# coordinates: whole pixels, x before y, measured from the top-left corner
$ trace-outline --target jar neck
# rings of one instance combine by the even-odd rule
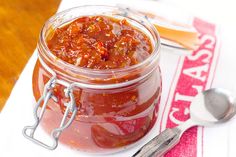
[[[72,14],[74,15],[74,11],[84,9],[86,10],[91,9],[91,11],[95,9],[94,7],[98,7],[101,8],[101,6],[83,6],[81,7],[75,8],[67,10],[58,14],[57,14],[47,21],[41,31],[39,42],[37,47],[41,65],[50,73],[54,73],[59,78],[69,82],[78,82],[86,84],[101,85],[112,85],[116,84],[117,87],[132,84],[141,80],[147,77],[155,70],[159,63],[159,59],[160,39],[158,33],[153,25],[145,18],[141,15],[133,12],[116,7],[102,6],[105,11],[106,10],[114,13],[116,10],[116,15],[122,16],[122,17],[136,22],[143,31],[147,33],[151,41],[153,47],[153,51],[147,59],[142,62],[132,66],[125,68],[119,69],[97,70],[79,67],[75,67],[75,66],[58,59],[50,51],[47,46],[46,40],[49,34],[64,23],[67,23],[76,18],[74,17],[63,21],[62,17]],[[104,12],[107,14],[110,12],[103,11],[99,14],[104,15]],[[83,14],[80,14],[75,17],[87,16]],[[61,23],[57,23],[60,19]]]

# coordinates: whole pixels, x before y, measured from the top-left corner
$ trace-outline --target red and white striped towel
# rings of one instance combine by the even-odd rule
[[[236,55],[229,52],[223,52],[222,49],[229,50],[229,45],[233,48],[233,44],[223,44],[229,41],[220,42],[221,37],[218,30],[217,26],[197,18],[190,18],[185,14],[182,16],[176,13],[175,9],[153,1],[135,0],[131,0],[127,1],[123,0],[118,1],[112,0],[79,0],[75,1],[71,0],[63,0],[60,6],[59,11],[80,5],[91,4],[101,4],[112,5],[123,4],[138,9],[160,13],[164,13],[169,18],[175,18],[180,21],[191,22],[199,33],[199,37],[202,45],[190,56],[184,56],[174,52],[173,50],[163,48],[160,64],[163,78],[163,90],[158,121],[149,134],[143,139],[138,142],[136,146],[121,152],[110,155],[91,155],[77,151],[73,151],[61,145],[54,151],[49,151],[33,144],[24,138],[21,133],[22,127],[33,121],[32,112],[32,105],[34,102],[32,91],[31,78],[34,64],[37,58],[36,51],[29,61],[15,86],[9,99],[4,109],[0,115],[0,124],[1,128],[0,137],[0,156],[45,156],[43,157],[52,156],[62,157],[69,156],[71,157],[76,156],[93,157],[97,156],[114,157],[130,157],[139,148],[148,141],[166,128],[170,128],[180,124],[189,118],[189,108],[192,98],[199,92],[212,87],[218,87],[230,89],[232,91],[236,91]],[[236,145],[236,118],[233,118],[230,122],[211,128],[196,127],[189,130],[183,135],[179,144],[164,156],[171,157],[232,157],[236,156],[236,150],[232,147]]]

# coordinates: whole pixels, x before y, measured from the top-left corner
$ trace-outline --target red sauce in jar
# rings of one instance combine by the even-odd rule
[[[133,143],[143,137],[152,127],[157,118],[158,104],[160,99],[161,83],[161,78],[159,68],[156,68],[149,76],[141,81],[128,86],[114,89],[74,89],[74,93],[76,104],[80,106],[75,119],[68,129],[64,130],[60,138],[61,142],[73,148],[92,152],[101,153],[110,152],[111,149],[118,149]],[[149,57],[153,50],[151,42],[147,35],[135,27],[130,24],[124,19],[117,19],[105,16],[90,16],[86,17],[81,17],[57,29],[48,36],[47,41],[47,46],[54,55],[60,59],[66,62],[79,67],[101,70],[108,69],[116,69],[125,68],[140,63]],[[62,118],[65,108],[64,103],[68,101],[64,94],[65,87],[61,85],[56,85],[53,91],[59,102],[49,101],[42,123],[43,128],[49,133],[54,129],[58,127]],[[33,89],[35,97],[38,100],[41,95],[45,84],[51,76],[38,61],[34,69],[33,82]],[[140,76],[142,74],[135,74],[129,73],[120,78],[113,78],[112,83],[128,81]],[[101,84],[106,80],[96,80],[91,83],[97,83]]]
[[[52,36],[47,42],[49,48],[53,54],[64,61],[77,66],[95,69],[111,69],[122,68],[136,64],[143,61],[149,56],[153,49],[150,40],[147,35],[142,32],[130,24],[124,19],[121,20],[105,16],[89,16],[87,17],[81,17],[70,23],[64,26],[57,29]]]

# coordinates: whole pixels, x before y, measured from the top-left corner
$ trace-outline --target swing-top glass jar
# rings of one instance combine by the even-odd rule
[[[126,147],[131,144],[136,142],[148,133],[154,124],[157,118],[157,114],[161,92],[161,75],[159,67],[159,60],[160,38],[155,28],[144,16],[128,10],[110,6],[82,6],[67,10],[57,14],[49,19],[45,24],[41,32],[38,44],[38,60],[35,66],[33,76],[33,92],[37,103],[34,111],[36,123],[32,126],[24,127],[24,133],[25,137],[42,146],[49,149],[56,149],[58,141],[72,148],[95,153],[107,153],[116,151]],[[89,17],[91,16],[105,16],[120,20],[125,19],[130,25],[146,35],[152,47],[152,51],[148,57],[139,63],[129,66],[125,66],[121,68],[107,69],[94,69],[81,67],[68,63],[57,57],[52,53],[48,46],[48,40],[56,30],[81,17]],[[53,145],[48,145],[34,137],[34,132],[39,123],[46,132],[50,134],[53,140]]]

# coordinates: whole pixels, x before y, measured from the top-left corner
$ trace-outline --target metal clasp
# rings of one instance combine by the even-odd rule
[[[58,82],[55,76],[53,76],[45,85],[43,94],[38,101],[34,109],[34,117],[35,121],[34,125],[30,126],[27,126],[23,128],[23,133],[24,137],[25,137],[31,141],[47,149],[52,150],[56,149],[58,145],[58,140],[60,135],[64,129],[68,128],[74,119],[77,113],[78,107],[77,109],[73,93],[73,89],[70,85],[65,88],[65,96],[70,99],[68,103],[65,103],[66,109],[59,127],[54,129],[51,133],[51,138],[52,136],[53,143],[51,146],[39,140],[34,137],[35,132],[42,118],[49,100],[52,99],[57,102],[57,98],[53,95],[53,91],[52,90]],[[40,112],[38,112],[39,108],[39,106],[43,103],[42,107]],[[67,119],[68,115],[71,111],[71,116],[67,122]]]

